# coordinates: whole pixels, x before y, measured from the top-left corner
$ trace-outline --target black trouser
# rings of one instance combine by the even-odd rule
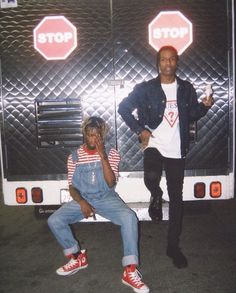
[[[146,186],[151,193],[152,197],[162,197],[162,191],[160,187],[160,182],[162,174],[164,168],[166,175],[167,188],[169,197],[169,215],[168,238],[168,247],[177,247],[179,244],[179,238],[181,233],[183,212],[183,207],[182,194],[184,177],[185,159],[178,159],[166,158],[161,155],[157,149],[153,148],[147,148],[144,152],[144,181]]]

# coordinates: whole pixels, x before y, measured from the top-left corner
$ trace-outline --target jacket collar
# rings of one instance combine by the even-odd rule
[[[175,75],[176,80],[177,82],[177,86],[181,86],[183,84],[183,80],[179,78],[179,77]],[[161,85],[160,76],[159,74],[156,78],[156,81],[159,86]]]

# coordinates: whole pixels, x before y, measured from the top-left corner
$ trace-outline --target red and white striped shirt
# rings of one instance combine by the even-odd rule
[[[72,155],[69,155],[67,162],[68,180],[68,184],[71,185],[72,183],[72,178],[77,164],[83,164],[90,163],[102,160],[97,152],[93,153],[95,154],[90,154],[85,150],[83,145],[77,149],[77,153],[78,161],[74,163],[72,159]],[[119,172],[118,168],[120,160],[120,156],[117,150],[113,149],[111,149],[108,155],[108,159],[111,167],[116,177],[116,181],[118,178]]]

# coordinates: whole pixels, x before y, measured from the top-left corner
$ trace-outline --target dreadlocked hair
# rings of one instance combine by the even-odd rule
[[[86,131],[90,128],[97,128],[101,133],[102,138],[104,138],[108,131],[108,127],[104,120],[101,118],[96,116],[92,116],[90,117],[85,119],[83,123],[82,124],[82,131],[85,136]]]

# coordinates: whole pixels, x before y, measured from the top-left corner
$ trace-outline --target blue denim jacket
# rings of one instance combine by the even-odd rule
[[[118,112],[122,117],[125,122],[130,128],[133,131],[139,135],[142,130],[147,126],[152,129],[156,129],[163,119],[166,103],[166,97],[161,85],[159,76],[146,82],[143,82],[135,86],[132,92],[125,98],[121,102],[118,109]],[[181,149],[181,156],[185,157],[189,149],[189,129],[190,123],[196,121],[205,115],[209,108],[202,103],[198,103],[196,91],[190,82],[181,79],[176,76],[177,84],[177,103],[179,114]],[[137,111],[137,118],[131,113],[136,109]]]

